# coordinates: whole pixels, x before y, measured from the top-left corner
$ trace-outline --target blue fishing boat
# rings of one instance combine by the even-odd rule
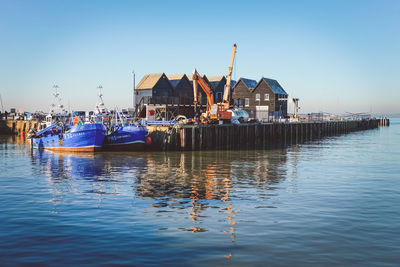
[[[103,148],[106,150],[124,150],[126,151],[139,150],[143,149],[145,144],[151,140],[147,138],[148,132],[146,126],[140,125],[141,124],[128,123],[127,117],[116,108],[112,111],[110,111],[105,107],[101,92],[102,86],[98,86],[99,92],[99,102],[96,106],[96,110],[97,112],[96,117],[96,121],[101,121],[105,126],[107,130],[104,142]]]
[[[61,101],[60,95],[57,90],[59,86],[54,86],[55,92],[54,94],[55,100],[49,113],[46,117],[46,127],[38,132],[31,132],[28,137],[31,139],[31,144],[33,148],[60,151],[93,151],[100,150],[104,141],[106,130],[103,124],[99,123],[84,123],[79,117],[74,116],[72,122],[69,119],[68,113],[60,103]],[[62,110],[58,113],[54,111],[56,107]],[[58,107],[55,103],[59,102]]]
[[[38,132],[30,136],[33,148],[40,149],[44,149],[56,151],[96,151],[100,150],[103,144],[106,130],[102,124],[94,123],[96,124],[68,125],[59,122],[53,124]]]
[[[106,135],[104,143],[104,148],[108,150],[138,150],[143,149],[146,142],[146,138],[148,133],[146,127],[141,125],[137,125],[131,124],[123,125],[114,125],[111,131]]]

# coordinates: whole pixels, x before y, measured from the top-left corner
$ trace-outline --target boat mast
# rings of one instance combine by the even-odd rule
[[[55,109],[58,108],[61,112],[59,113],[63,114],[67,112],[64,108],[64,107],[61,103],[62,99],[61,99],[59,91],[58,92],[59,86],[57,85],[53,85],[54,92],[53,95],[54,97],[52,105],[51,103],[51,108],[49,113],[52,115],[56,115],[55,113]]]
[[[98,113],[103,113],[105,111],[104,102],[102,96],[103,98],[103,95],[101,91],[103,87],[100,84],[97,88],[99,92],[98,94],[99,100],[99,102],[96,107],[98,111]]]
[[[133,77],[133,104],[134,112],[136,112],[136,97],[135,92],[136,94],[135,89],[135,72],[134,70],[132,71]]]
[[[54,115],[56,104],[57,99],[59,95],[58,88],[59,88],[58,85],[53,85],[54,92],[53,93],[54,98],[53,99],[53,103],[52,101],[50,110],[49,115]]]

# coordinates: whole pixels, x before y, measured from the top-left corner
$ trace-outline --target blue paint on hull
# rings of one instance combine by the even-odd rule
[[[77,151],[92,151],[97,150],[101,148],[103,144],[105,135],[105,127],[101,124],[86,124],[82,125],[77,125],[73,126],[67,131],[63,133],[57,127],[59,133],[55,133],[55,131],[51,130],[56,128],[56,127],[41,132],[41,136],[39,137],[32,138],[32,144],[33,148],[40,148],[52,150]]]
[[[147,130],[145,126],[137,125],[127,125],[125,126],[121,126],[116,129],[112,134],[106,135],[104,143],[104,148],[108,149],[129,150],[133,150],[137,148],[142,148],[145,143],[147,134]]]

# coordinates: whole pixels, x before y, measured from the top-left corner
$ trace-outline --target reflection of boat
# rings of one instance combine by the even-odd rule
[[[33,162],[40,165],[42,171],[50,178],[58,180],[63,178],[74,179],[89,179],[93,181],[117,181],[121,175],[122,176],[132,170],[132,165],[136,168],[134,173],[142,173],[146,166],[146,159],[143,155],[143,153],[88,153],[81,152],[77,153],[71,152],[58,151],[36,150],[37,149],[31,151],[31,155]]]
[[[92,124],[75,125],[69,126],[62,123],[54,123],[48,127],[34,134],[31,138],[33,148],[63,151],[95,151],[101,148],[105,135],[105,129],[103,125],[98,123]]]

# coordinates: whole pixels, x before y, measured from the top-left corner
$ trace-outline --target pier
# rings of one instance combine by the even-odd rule
[[[308,141],[317,140],[329,136],[339,135],[357,131],[372,129],[388,125],[390,121],[379,119],[367,119],[363,120],[328,121],[308,122],[267,123],[242,124],[240,125],[229,124],[223,125],[178,125],[171,127],[164,127],[158,126],[149,128],[149,134],[152,139],[151,150],[174,151],[207,150],[224,150],[247,149],[258,149],[279,147],[303,143]]]
[[[236,125],[235,124],[213,125],[186,125],[164,126],[148,126],[149,134],[152,140],[152,144],[147,149],[157,151],[223,150],[248,149],[258,149],[279,147],[303,143],[308,141],[317,140],[329,136],[339,135],[357,131],[367,130],[391,125],[388,118],[381,118],[379,119],[347,120],[339,121],[290,122],[260,123],[252,123]],[[35,121],[11,120],[0,120],[0,134],[17,134],[28,133],[30,129],[40,130],[40,123]]]

